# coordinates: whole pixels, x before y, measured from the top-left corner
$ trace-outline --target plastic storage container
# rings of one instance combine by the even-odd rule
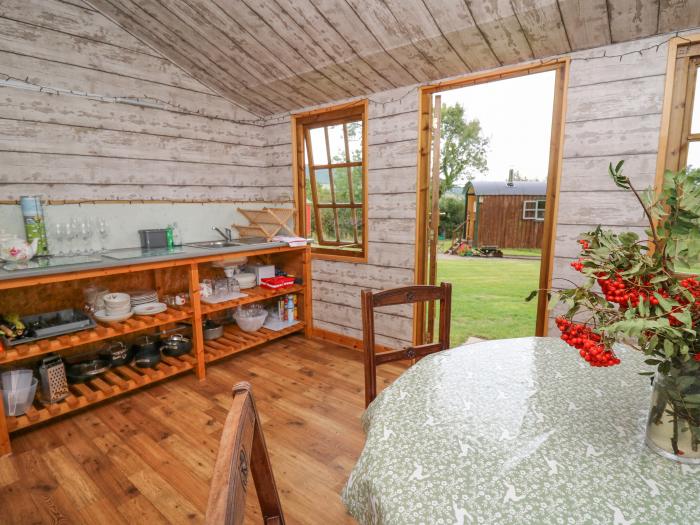
[[[19,416],[24,414],[33,403],[38,383],[37,379],[32,377],[29,386],[25,388],[11,389],[2,389],[2,395],[6,416]]]

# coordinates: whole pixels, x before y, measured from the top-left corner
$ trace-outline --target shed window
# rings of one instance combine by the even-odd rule
[[[366,172],[365,157],[366,130],[364,104],[351,110],[330,111],[297,121],[297,140],[303,141],[303,148],[298,146],[298,152],[303,151],[303,159],[299,159],[303,164],[303,195],[308,211],[301,220],[310,222],[305,227],[313,239],[312,249],[314,253],[347,257],[365,257],[366,219]]]
[[[543,221],[545,217],[545,208],[546,200],[529,200],[523,202],[523,220],[532,220]]]

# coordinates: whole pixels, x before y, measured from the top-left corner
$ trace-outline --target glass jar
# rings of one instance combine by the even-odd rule
[[[651,405],[646,431],[646,443],[652,450],[665,457],[682,463],[700,464],[700,362],[691,360],[677,367],[672,367],[668,374],[657,372],[654,378]]]

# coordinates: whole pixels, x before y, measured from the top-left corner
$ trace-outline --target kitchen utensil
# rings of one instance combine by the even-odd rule
[[[63,310],[21,317],[21,322],[25,328],[21,337],[10,338],[4,337],[0,337],[0,339],[6,347],[10,347],[43,339],[74,332],[93,327],[97,324],[82,311],[70,309]]]
[[[108,323],[120,322],[130,318],[133,314],[133,312],[129,311],[125,313],[113,315],[108,313],[104,310],[99,310],[93,314],[96,319],[101,322]]]
[[[83,289],[83,293],[86,304],[92,312],[93,311],[105,309],[104,296],[111,293],[104,287],[92,285],[94,286],[89,286]]]
[[[211,340],[219,338],[223,335],[223,326],[209,319],[208,319],[203,322],[203,335],[205,340]]]
[[[145,304],[154,302],[158,302],[158,296],[156,290],[136,290],[127,292],[130,296],[131,300],[131,305],[136,306],[141,304]]]
[[[69,394],[65,367],[61,356],[50,356],[43,359],[39,368],[39,373],[41,381],[41,401],[49,404],[56,403],[66,398]]]
[[[163,354],[167,356],[176,357],[188,353],[192,348],[191,340],[181,334],[173,334],[162,340],[160,348]]]
[[[70,383],[83,383],[96,377],[109,370],[110,366],[109,362],[105,359],[91,359],[78,363],[69,365],[67,369],[67,377]]]
[[[268,312],[258,304],[245,307],[238,307],[234,313],[233,316],[240,329],[246,332],[253,332],[259,330],[262,326],[268,314]]]
[[[134,306],[132,311],[136,315],[154,315],[163,312],[167,310],[167,306],[165,303],[157,302],[147,303]]]
[[[2,390],[2,394],[5,411],[6,416],[19,416],[24,414],[30,407],[34,401],[38,380],[32,376],[29,385],[23,388]]]
[[[161,356],[155,339],[149,336],[141,336],[135,340],[132,346],[134,353],[134,363],[137,367],[144,368],[154,368],[160,361]]]
[[[99,351],[99,357],[109,362],[111,367],[124,365],[130,363],[133,358],[133,353],[132,348],[119,341],[113,341],[104,345]]]

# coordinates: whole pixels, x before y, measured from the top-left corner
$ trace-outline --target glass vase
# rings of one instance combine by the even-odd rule
[[[683,463],[700,464],[700,362],[691,361],[678,366],[673,366],[668,374],[657,372],[654,378],[651,405],[646,431],[646,443],[652,450],[666,458]]]

